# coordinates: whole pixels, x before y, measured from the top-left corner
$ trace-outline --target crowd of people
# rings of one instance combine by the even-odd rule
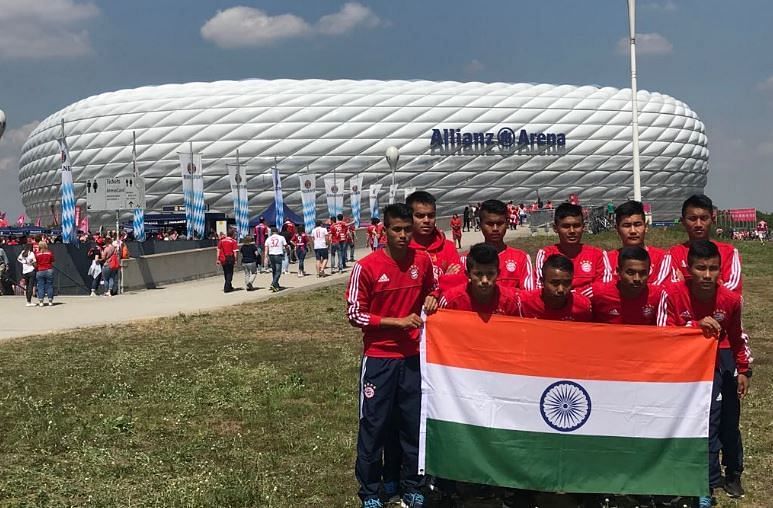
[[[390,205],[383,211],[385,246],[359,260],[352,269],[345,297],[349,324],[362,329],[364,346],[361,368],[359,422],[355,471],[363,508],[379,508],[391,499],[400,499],[403,506],[418,508],[425,506],[425,480],[418,473],[418,459],[421,386],[419,343],[422,311],[430,314],[439,308],[539,319],[661,326],[694,326],[720,343],[709,418],[707,487],[712,494],[695,500],[701,508],[711,507],[716,489],[723,488],[731,497],[742,497],[743,450],[739,428],[740,402],[749,391],[752,358],[741,322],[742,283],[740,254],[732,245],[711,240],[714,209],[712,201],[704,195],[691,196],[682,206],[681,221],[688,235],[684,242],[665,250],[646,244],[647,223],[642,203],[631,201],[618,205],[613,212],[621,246],[608,252],[583,243],[584,223],[583,209],[576,203],[563,203],[555,209],[554,226],[559,242],[537,251],[534,266],[528,253],[504,243],[510,220],[509,205],[498,200],[486,200],[475,208],[475,222],[485,239],[461,256],[454,241],[445,239],[435,225],[435,198],[429,193],[419,190],[408,197],[405,204]],[[534,492],[511,490],[504,495],[503,507],[533,506]],[[456,483],[435,478],[434,482],[449,504],[458,496]]]
[[[536,201],[528,204],[520,203],[516,205],[512,200],[506,203],[506,218],[509,229],[515,230],[518,226],[527,224],[531,214],[542,210],[553,210],[554,206],[551,200],[544,202],[538,197]],[[482,203],[479,202],[466,205],[460,218],[457,213],[453,215],[454,220],[459,220],[460,224],[460,239],[462,231],[480,230],[480,222],[479,213]],[[579,200],[575,194],[572,194],[567,202],[573,204],[579,204]]]

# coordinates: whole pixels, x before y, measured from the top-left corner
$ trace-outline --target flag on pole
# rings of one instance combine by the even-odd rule
[[[699,329],[639,327],[529,320],[496,315],[483,318],[472,312],[442,310],[428,318],[421,344],[422,402],[419,447],[419,472],[452,480],[542,491],[559,492],[701,496],[708,495],[708,426],[717,342],[704,339]]]
[[[397,184],[393,184],[389,186],[388,199],[388,204],[394,204],[395,202],[398,186]]]
[[[316,174],[299,174],[300,187],[302,200],[305,231],[310,234],[310,232],[314,229],[316,221]]]
[[[22,226],[25,224],[26,218],[24,214],[22,214],[17,217],[17,224],[18,226]]]
[[[66,139],[63,137],[58,140],[60,150],[61,162],[61,224],[63,243],[77,243],[75,215],[75,201],[74,188],[72,176],[72,166]]]
[[[275,223],[277,230],[281,230],[284,220],[284,208],[282,191],[281,180],[276,163],[272,169],[272,176],[275,204],[275,208],[276,218]]]
[[[144,209],[138,203],[134,210],[133,219],[133,231],[135,240],[143,243],[146,239],[144,213]],[[137,163],[136,144],[136,140],[133,132],[132,157],[132,165],[133,175],[135,178],[135,182],[138,186],[141,182]],[[144,184],[142,186],[144,189]]]
[[[343,176],[328,176],[324,178],[325,189],[329,215],[332,217],[336,217],[343,212],[343,193],[345,181]]]
[[[361,213],[361,201],[362,175],[352,176],[349,181],[350,195],[350,202],[352,214],[356,229],[360,227]]]
[[[76,233],[79,228],[80,230],[81,218],[82,214],[81,213],[81,207],[77,206],[76,205],[75,211],[75,215]]]
[[[189,238],[203,237],[204,231],[204,213],[203,180],[201,172],[201,168],[202,154],[179,153],[181,172],[183,180],[183,190],[186,220],[187,233]]]
[[[382,184],[371,184],[369,188],[369,196],[370,214],[371,218],[379,218],[378,194],[382,188]]]
[[[407,200],[408,196],[409,196],[414,192],[416,191],[416,187],[409,187],[404,189],[404,200]]]
[[[246,166],[242,165],[237,162],[237,164],[227,164],[233,201],[234,211],[234,215],[236,222],[238,239],[241,240],[249,234],[249,221]]]
[[[79,229],[84,232],[87,233],[89,232],[90,228],[89,218],[88,214],[86,210],[83,211],[86,213],[82,213],[81,218],[79,224]],[[37,226],[41,226],[38,222]]]
[[[40,227],[41,227],[42,221],[41,223],[41,218],[38,216],[35,221],[35,226]]]

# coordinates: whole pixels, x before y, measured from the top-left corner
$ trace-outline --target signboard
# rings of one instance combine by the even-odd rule
[[[129,176],[118,178],[98,178],[87,181],[87,191],[86,195],[88,210],[92,211],[121,210],[132,210],[136,207],[145,208],[146,204],[144,179],[140,177]]]

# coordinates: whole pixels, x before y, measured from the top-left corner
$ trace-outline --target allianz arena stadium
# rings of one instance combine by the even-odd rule
[[[437,197],[440,215],[460,210],[465,204],[491,198],[524,202],[536,199],[562,201],[575,192],[584,203],[621,202],[632,195],[631,90],[608,87],[470,82],[315,80],[251,80],[161,85],[106,93],[83,99],[49,116],[32,132],[24,145],[19,168],[20,191],[28,216],[48,219],[60,209],[58,137],[62,118],[73,162],[73,177],[79,206],[85,206],[87,179],[130,175],[132,132],[136,133],[138,165],[146,184],[147,210],[152,212],[183,203],[178,151],[202,152],[206,202],[211,211],[232,212],[232,201],[226,163],[233,163],[237,149],[247,169],[250,214],[257,213],[273,202],[270,171],[275,162],[281,173],[285,203],[297,211],[302,210],[298,174],[306,170],[318,176],[318,214],[327,210],[321,176],[363,174],[363,188],[378,182],[384,185],[379,201],[383,205],[393,176],[384,155],[390,145],[400,149],[395,181],[401,189],[413,187],[428,190]],[[707,178],[709,155],[704,125],[685,103],[657,92],[638,92],[642,189],[644,201],[650,203],[656,220],[678,216],[680,203],[689,195],[703,191]],[[367,192],[363,197],[363,216],[368,216]]]

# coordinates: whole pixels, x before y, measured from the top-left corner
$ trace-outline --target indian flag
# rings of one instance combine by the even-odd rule
[[[694,329],[610,325],[522,319],[502,316],[482,316],[467,312],[442,310],[428,318],[422,342],[422,408],[419,473],[460,481],[542,491],[559,492],[700,496],[708,494],[708,421],[717,344]]]

